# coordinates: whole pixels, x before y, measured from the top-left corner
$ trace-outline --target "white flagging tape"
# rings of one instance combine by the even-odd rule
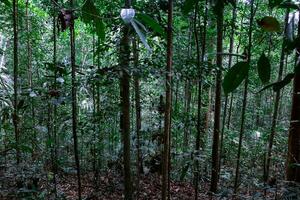
[[[131,8],[127,9],[122,9],[121,12],[121,17],[123,21],[127,24],[131,24],[134,29],[147,50],[148,50],[148,53],[151,53],[152,51],[152,50],[148,44],[147,41],[145,34],[139,29],[142,28],[144,32],[147,32],[147,28],[146,30],[145,26],[135,19],[134,20],[135,14],[135,10]]]

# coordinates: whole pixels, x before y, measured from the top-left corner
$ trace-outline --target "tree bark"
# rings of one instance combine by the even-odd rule
[[[234,6],[234,8],[232,11],[231,29],[230,40],[229,54],[228,69],[231,67],[232,63],[232,56],[231,54],[233,53],[234,41],[235,28],[236,14],[236,6]],[[226,120],[227,111],[228,103],[228,95],[226,95],[225,100],[225,102],[223,114],[222,129],[221,134],[220,151],[219,171],[220,174],[221,166],[221,161],[223,157],[223,145],[224,135]],[[236,3],[236,1],[233,2]]]
[[[168,0],[168,15],[167,38],[167,56],[166,79],[166,96],[165,113],[164,136],[164,147],[163,156],[162,179],[162,200],[166,200],[168,197],[169,192],[168,189],[169,176],[170,146],[171,121],[172,91],[172,68],[173,46],[173,0]]]
[[[239,138],[238,151],[236,168],[234,186],[234,193],[236,193],[238,188],[238,184],[240,167],[240,161],[242,144],[245,126],[245,117],[247,105],[248,85],[249,82],[248,75],[247,76],[245,82],[243,98],[242,112],[241,117],[241,124]],[[248,54],[247,61],[249,65],[251,61],[251,57],[252,39],[253,26],[254,12],[254,0],[251,0],[250,22],[250,24],[248,36],[249,37],[248,41],[248,45],[247,52]]]
[[[223,57],[221,54],[217,54],[217,73],[216,80],[215,101],[215,106],[214,127],[213,134],[212,155],[212,161],[211,182],[210,191],[214,193],[218,192],[217,191],[219,175],[218,171],[219,165],[219,145],[220,129],[220,125],[221,103],[221,89],[222,77],[222,73],[221,69],[223,65]],[[221,7],[218,12],[217,15],[217,52],[222,54],[223,50],[223,27],[224,9],[225,8]]]
[[[13,121],[15,137],[16,145],[16,161],[18,165],[20,162],[19,133],[19,122],[18,103],[18,68],[19,63],[18,56],[18,0],[13,0],[13,60],[14,58],[13,66],[14,66],[13,70],[14,78],[13,76],[14,85],[14,89],[13,108]]]
[[[266,162],[266,169],[265,171],[266,173],[264,177],[265,182],[267,182],[269,177],[270,172],[269,174],[272,152],[273,142],[276,132],[276,127],[277,123],[278,115],[280,100],[281,90],[276,92],[274,107],[274,111],[272,119],[271,132],[269,137],[269,141],[267,157]],[[278,74],[278,81],[281,81],[283,73],[284,64],[285,58],[285,49],[284,51],[285,45],[283,41],[281,49],[280,64]],[[289,16],[289,10],[286,11],[285,20],[285,28],[284,35],[286,35],[287,28],[288,24]]]
[[[122,31],[123,35],[121,39],[120,56],[120,62],[122,70],[121,75],[120,85],[121,107],[121,129],[123,141],[124,173],[124,181],[125,191],[124,189],[125,200],[133,200],[132,191],[131,171],[130,162],[130,134],[130,76],[128,71],[129,69],[130,51],[129,40],[129,26],[125,24]],[[131,8],[131,0],[125,0],[125,8]]]
[[[206,0],[204,5],[205,9],[204,17],[203,24],[204,22],[203,30],[201,51],[201,55],[200,56],[200,51],[199,36],[197,27],[198,11],[199,13],[198,3],[197,3],[195,8],[194,25],[194,31],[196,47],[197,59],[197,66],[199,74],[198,77],[199,78],[198,83],[198,92],[197,111],[197,128],[196,143],[195,147],[196,153],[196,157],[200,156],[201,137],[201,133],[205,132],[204,131],[203,127],[205,126],[202,119],[201,115],[202,103],[202,75],[203,69],[201,65],[201,61],[203,64],[205,60],[206,46],[206,39],[207,21],[208,13],[207,4],[207,0]],[[198,193],[199,171],[200,171],[198,158],[197,157],[195,161],[196,170],[194,174],[194,181],[195,199],[198,199]],[[200,15],[199,18],[200,19]],[[199,21],[200,24],[200,20]]]
[[[287,180],[290,181],[295,181],[299,183],[300,181],[300,166],[299,168],[300,160],[300,150],[299,152],[300,146],[300,73],[299,71],[300,65],[298,62],[295,67],[295,71],[296,71],[294,79],[293,87],[292,104],[291,119],[289,132],[288,143],[288,152],[287,165],[286,172]],[[296,60],[298,60],[300,55],[300,47],[297,47]],[[300,35],[300,20],[298,23],[298,38]]]
[[[81,200],[81,178],[80,167],[79,152],[78,147],[77,126],[77,91],[76,70],[76,59],[75,38],[75,32],[74,28],[75,23],[74,19],[71,20],[70,29],[70,35],[71,55],[71,65],[72,73],[71,71],[72,79],[72,132],[73,136],[74,148],[75,161],[77,173],[78,195],[78,199]],[[74,4],[73,0],[71,0],[70,3],[70,7],[73,8]]]
[[[139,189],[140,175],[141,174],[143,169],[142,166],[142,159],[140,146],[140,142],[141,120],[141,109],[140,90],[140,79],[138,73],[135,77],[134,83],[135,87],[135,99],[136,119],[136,131],[137,141],[136,145],[137,151],[137,166],[136,164],[137,170],[137,180],[136,187],[138,191]],[[133,42],[133,46],[134,62],[134,66],[137,70],[138,68],[139,56],[138,47],[138,43],[136,39]],[[138,192],[139,195],[139,190]],[[138,194],[137,197],[138,199]]]

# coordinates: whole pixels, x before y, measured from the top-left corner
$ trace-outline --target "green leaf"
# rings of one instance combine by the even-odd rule
[[[162,26],[152,18],[151,17],[147,15],[142,13],[138,13],[137,16],[138,20],[139,19],[147,25],[157,33],[165,37],[165,35],[166,35],[164,30]]]
[[[281,30],[280,25],[280,24],[276,18],[270,16],[266,16],[259,20],[257,20],[258,25],[265,31],[268,32],[279,32]]]
[[[291,82],[295,75],[295,73],[289,73],[282,81],[276,82],[268,85],[259,91],[260,92],[261,92],[267,89],[272,87],[275,92],[279,91],[280,90],[284,87]]]
[[[54,140],[51,136],[51,138],[48,138],[46,141],[46,145],[47,147],[51,147],[52,145],[53,143],[54,145]]]
[[[232,92],[241,84],[243,80],[247,77],[250,66],[249,65],[247,62],[240,62],[236,64],[231,68],[230,68],[224,78],[223,83],[223,88],[226,95],[231,92]]]
[[[101,39],[99,40],[103,40],[101,41],[105,40],[105,27],[104,23],[100,20],[97,20],[95,23],[95,28],[97,36]]]
[[[278,6],[278,8],[291,9],[299,10],[300,9],[299,5],[296,4],[292,2],[285,2],[281,4]]]
[[[298,163],[292,163],[291,165],[290,163],[290,167],[295,168],[300,168],[300,164]]]
[[[272,9],[273,8],[280,5],[283,1],[284,0],[269,0],[269,5]]]
[[[94,4],[92,0],[86,0],[82,7],[82,15],[81,17],[83,22],[88,23],[92,23],[96,16],[97,18],[98,14],[98,11]]]
[[[264,85],[266,83],[269,82],[271,75],[271,67],[269,59],[266,57],[264,53],[260,56],[257,66],[258,72],[259,77]]]
[[[192,11],[196,4],[198,0],[185,0],[184,5],[183,3],[182,11],[184,15],[187,15]]]
[[[11,2],[8,0],[0,0],[0,2],[4,3],[6,6],[11,6]]]
[[[98,9],[97,9],[92,0],[86,0],[82,7],[82,15],[81,17],[83,22],[87,24],[89,24],[93,26],[96,33],[99,38],[103,41],[105,38],[105,26],[103,22],[100,18]]]
[[[20,145],[19,149],[23,152],[26,153],[32,153],[33,151],[33,149],[32,148],[25,145]]]

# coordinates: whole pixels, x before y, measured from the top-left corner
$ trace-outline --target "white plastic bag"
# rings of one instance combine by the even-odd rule
[[[144,32],[148,32],[147,31],[145,27],[145,26],[135,19],[134,20],[135,14],[135,10],[131,8],[127,9],[122,9],[121,12],[121,17],[125,24],[131,24],[134,29],[147,50],[148,50],[148,53],[151,53],[152,51],[150,47],[147,42],[146,37],[142,31],[139,29],[142,28]]]

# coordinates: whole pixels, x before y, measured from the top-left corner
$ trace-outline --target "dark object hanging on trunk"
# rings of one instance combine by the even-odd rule
[[[72,25],[74,25],[74,19],[75,21],[78,17],[77,18],[74,14],[74,10],[69,10],[61,9],[58,16],[58,23],[60,26],[62,32],[63,32],[67,29]]]

